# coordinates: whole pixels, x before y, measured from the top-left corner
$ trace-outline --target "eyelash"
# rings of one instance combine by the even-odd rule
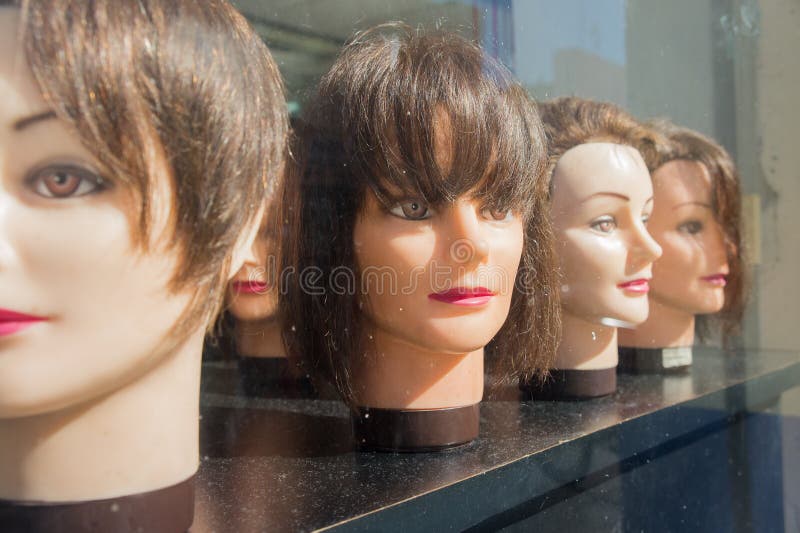
[[[491,207],[487,206],[481,210],[481,214],[485,219],[489,221],[501,223],[505,223],[509,222],[514,219],[514,213],[512,209]],[[502,218],[498,218],[494,215],[498,213],[502,214]]]
[[[413,199],[398,202],[387,210],[390,214],[399,218],[406,220],[418,221],[427,219],[434,215],[434,211],[425,201]],[[425,211],[422,216],[416,217],[408,215],[403,207],[410,204],[417,204],[425,209]]]
[[[694,235],[700,233],[703,229],[703,223],[699,221],[695,220],[691,220],[682,223],[678,226],[678,230],[682,232],[690,235]]]
[[[79,166],[69,165],[51,165],[32,172],[25,181],[35,194],[44,198],[58,200],[76,198],[102,192],[110,187],[109,182],[91,170]],[[74,188],[63,195],[54,194],[48,187],[44,180],[54,176],[66,176],[80,180]]]
[[[613,232],[617,227],[617,222],[615,217],[609,215],[600,217],[594,220],[590,223],[590,227],[594,230],[604,234],[609,234]],[[614,226],[608,230],[601,229],[601,224],[607,224]]]

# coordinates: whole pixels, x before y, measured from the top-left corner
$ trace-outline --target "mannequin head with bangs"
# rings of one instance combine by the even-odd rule
[[[354,361],[380,349],[381,338],[389,337],[416,350],[447,354],[478,352],[491,340],[498,375],[534,373],[547,365],[554,350],[558,306],[552,288],[550,234],[545,216],[539,224],[529,223],[544,211],[547,190],[542,177],[545,159],[542,129],[535,106],[508,71],[474,44],[450,33],[422,34],[402,25],[392,24],[374,28],[353,38],[323,80],[305,116],[287,205],[294,206],[293,233],[286,243],[286,266],[295,266],[299,273],[317,268],[324,286],[316,290],[293,283],[284,302],[287,320],[286,339],[290,354],[305,358],[308,365],[334,381],[346,399],[355,402],[350,376]],[[351,290],[342,290],[337,281],[353,272]]]

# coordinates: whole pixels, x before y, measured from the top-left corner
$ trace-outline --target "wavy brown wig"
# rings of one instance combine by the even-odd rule
[[[578,145],[595,142],[605,142],[626,145],[636,148],[641,154],[646,163],[663,150],[665,140],[659,133],[648,128],[621,108],[613,104],[576,97],[564,97],[540,103],[539,108],[547,138],[548,154],[547,182],[551,181],[556,165],[565,152]]]
[[[369,190],[387,207],[406,195],[423,199],[433,207],[454,201],[466,193],[490,207],[520,212],[526,222],[525,246],[508,319],[487,350],[496,377],[530,376],[547,368],[554,357],[559,320],[558,294],[553,276],[552,236],[546,214],[547,187],[542,177],[546,155],[540,120],[533,103],[511,73],[474,44],[452,33],[423,33],[401,24],[386,24],[357,35],[344,48],[330,71],[323,78],[300,127],[294,170],[284,203],[291,229],[283,244],[284,271],[296,269],[281,304],[285,321],[284,336],[289,356],[303,358],[310,372],[330,379],[352,406],[353,396],[350,381],[350,359],[362,351],[363,315],[359,307],[360,295],[328,290],[318,294],[304,289],[298,279],[313,269],[326,281],[337,267],[357,272],[353,239],[354,226]],[[437,165],[434,127],[437,113],[446,113],[451,155],[448,169]]]
[[[144,251],[148,247],[152,213],[152,193],[158,181],[171,180],[173,221],[170,246],[181,250],[181,260],[172,281],[172,290],[195,287],[195,296],[172,335],[177,339],[204,323],[209,323],[221,304],[233,247],[246,227],[254,221],[282,166],[287,120],[283,89],[278,70],[267,49],[245,20],[226,0],[116,0],[112,2],[76,0],[20,0],[25,56],[44,97],[57,117],[67,123],[97,160],[105,177],[132,190],[141,208],[131,215],[136,227],[135,238]]]
[[[680,159],[698,162],[705,166],[711,178],[712,210],[715,218],[722,229],[725,241],[729,271],[725,288],[725,302],[721,311],[715,315],[698,315],[696,331],[701,339],[707,334],[710,328],[709,319],[718,320],[724,345],[729,346],[732,337],[739,332],[747,297],[746,251],[741,238],[741,201],[740,178],[734,162],[729,153],[719,144],[712,139],[688,128],[680,127],[667,120],[661,119],[648,124],[654,131],[666,137],[667,141],[653,155],[645,160],[652,172],[669,161]]]

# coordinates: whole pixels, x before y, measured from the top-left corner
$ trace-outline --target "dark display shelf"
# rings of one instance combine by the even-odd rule
[[[610,397],[578,402],[520,402],[510,390],[501,395],[509,399],[486,399],[481,406],[481,436],[476,442],[447,452],[414,454],[359,453],[354,449],[348,411],[339,401],[245,396],[242,392],[235,362],[209,362],[204,365],[201,404],[201,465],[198,477],[196,516],[192,531],[308,531],[328,528],[339,531],[431,531],[494,530],[512,526],[551,509],[555,505],[675,450],[686,447],[751,411],[773,402],[783,392],[800,384],[800,353],[758,350],[728,354],[715,349],[695,349],[694,365],[686,375],[620,375],[617,393]],[[612,520],[621,503],[610,501],[597,520]],[[735,446],[723,454],[746,453]]]

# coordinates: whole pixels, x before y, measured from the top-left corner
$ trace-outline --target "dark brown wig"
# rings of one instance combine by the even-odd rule
[[[665,119],[651,121],[648,126],[668,139],[653,155],[645,160],[652,172],[667,162],[680,159],[698,162],[705,166],[711,178],[712,209],[715,219],[722,229],[725,241],[729,271],[725,288],[725,302],[722,310],[715,315],[704,315],[698,317],[696,330],[701,339],[709,332],[709,318],[718,320],[723,343],[729,345],[731,338],[739,332],[747,297],[748,277],[746,273],[746,255],[741,236],[741,195],[739,174],[732,158],[724,148],[712,139],[688,128],[680,127]]]
[[[279,72],[268,51],[246,21],[226,0],[117,0],[110,2],[75,0],[21,0],[24,50],[44,98],[59,118],[70,126],[97,160],[107,178],[131,188],[141,207],[132,216],[137,227],[135,238],[143,250],[148,247],[152,213],[152,192],[159,181],[169,178],[172,191],[171,245],[181,251],[181,260],[172,281],[172,290],[194,286],[196,294],[173,334],[177,339],[212,319],[222,302],[233,246],[260,211],[283,164],[287,116]]]
[[[496,375],[505,378],[528,377],[547,368],[554,357],[559,321],[558,293],[553,275],[552,235],[546,213],[547,188],[542,176],[546,156],[542,128],[535,106],[511,73],[474,44],[457,35],[443,32],[427,34],[393,22],[356,35],[344,48],[330,71],[324,76],[308,108],[298,138],[295,164],[284,205],[291,229],[283,244],[284,272],[296,268],[281,303],[285,320],[284,337],[290,357],[304,358],[309,371],[330,379],[351,405],[350,358],[362,351],[363,321],[359,295],[327,290],[320,294],[304,289],[298,279],[313,268],[327,281],[333,269],[345,267],[357,272],[352,232],[369,190],[388,207],[404,196],[420,197],[433,206],[452,202],[467,192],[490,207],[518,210],[526,222],[525,246],[508,319],[487,350]],[[437,165],[434,127],[437,113],[446,113],[451,164],[446,169]]]

